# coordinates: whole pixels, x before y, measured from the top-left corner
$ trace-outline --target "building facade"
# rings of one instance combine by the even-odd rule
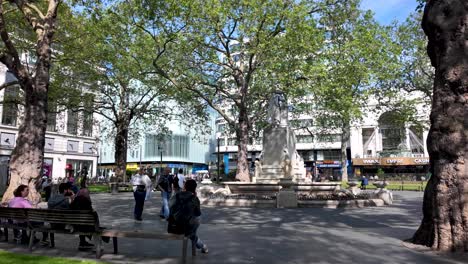
[[[130,143],[127,153],[127,174],[136,172],[140,167],[146,169],[149,174],[156,175],[160,173],[162,169],[169,167],[174,174],[178,169],[183,169],[184,174],[191,174],[201,170],[208,170],[210,163],[213,163],[213,155],[215,143],[214,133],[205,135],[199,135],[189,127],[175,120],[166,124],[171,133],[163,138],[156,134],[144,128],[145,134],[138,140]],[[112,176],[115,169],[114,146],[114,142],[112,136],[107,136],[101,142],[99,150],[99,174],[106,178]],[[214,130],[214,119],[212,118],[208,125]]]
[[[387,176],[410,176],[416,179],[427,176],[429,169],[429,157],[426,144],[428,133],[428,126],[427,122],[428,118],[429,110],[422,105],[418,107],[418,116],[421,123],[417,124],[401,123],[394,117],[397,113],[390,111],[368,112],[362,122],[352,127],[350,141],[353,170],[354,176],[373,176],[383,173]]]
[[[97,166],[97,141],[99,130],[98,124],[95,122],[96,118],[92,113],[75,112],[68,110],[58,112],[52,111],[48,114],[44,156],[43,176],[46,176],[56,180],[70,176],[74,176],[86,174],[90,177],[96,176]],[[22,118],[22,107],[11,99],[20,98],[21,91],[19,86],[10,86],[0,91],[0,115],[1,119],[0,128],[0,191],[4,191],[9,179],[9,162],[12,151],[15,146],[19,128]],[[0,84],[11,82],[14,78],[11,74],[7,72],[5,65],[0,65]]]
[[[346,156],[348,173],[349,177],[374,176],[383,172],[388,176],[409,175],[419,179],[427,174],[429,170],[429,160],[426,143],[428,132],[428,125],[420,125],[427,123],[429,110],[423,105],[417,107],[420,124],[398,124],[395,113],[389,110],[375,111],[376,102],[369,100],[369,105],[362,120],[352,125]],[[335,179],[340,179],[342,171],[341,132],[332,130],[324,131],[314,125],[314,121],[312,117],[305,115],[294,116],[290,115],[290,124],[296,135],[296,149],[303,159],[307,170],[314,177],[320,176],[328,179],[331,175]],[[238,146],[234,135],[227,132],[227,125],[223,118],[219,117],[216,121],[216,137],[219,143],[219,148],[215,151],[220,153],[220,157],[225,174],[236,169],[237,155]],[[250,139],[251,143],[248,147],[248,156],[253,174],[255,159],[259,157],[262,150],[262,138]]]

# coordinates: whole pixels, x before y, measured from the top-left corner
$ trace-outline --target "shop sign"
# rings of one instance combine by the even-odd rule
[[[383,158],[365,159],[357,158],[352,160],[354,166],[371,166],[375,165],[390,166],[398,166],[425,165],[429,164],[429,159],[427,158],[416,158],[402,157],[400,158]]]
[[[378,159],[365,159],[361,161],[365,164],[380,164],[380,160]]]
[[[429,159],[427,158],[417,158],[419,159],[415,159],[414,162],[417,164],[429,164]]]
[[[129,163],[128,165],[127,163],[126,169],[129,170],[138,170],[139,166],[138,168],[138,164],[134,163]]]

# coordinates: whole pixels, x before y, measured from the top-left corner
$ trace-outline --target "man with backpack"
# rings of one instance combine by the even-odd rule
[[[162,175],[161,174],[158,180],[157,187],[161,192],[162,202],[162,207],[160,213],[160,217],[166,219],[168,219],[169,215],[169,199],[171,198],[173,183],[173,178],[171,174],[170,176],[171,170],[170,168],[165,168]]]
[[[196,181],[192,179],[188,179],[185,183],[184,190],[175,194],[170,201],[170,213],[168,221],[168,233],[183,234],[188,237],[194,242],[196,243],[196,247],[201,250],[202,253],[208,253],[208,247],[197,237],[197,230],[200,225],[200,218],[201,214],[200,205],[200,201],[196,194],[196,189],[197,185]]]

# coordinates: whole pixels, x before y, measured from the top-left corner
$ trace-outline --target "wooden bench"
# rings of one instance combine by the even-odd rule
[[[169,234],[170,233],[153,232],[138,230],[131,230],[133,231],[127,230],[118,230],[110,229],[108,230],[103,230],[102,235],[103,236],[111,237],[113,242],[114,254],[118,254],[118,238],[132,238],[147,239],[170,240],[182,240],[182,263],[186,263],[187,255],[187,246],[189,238],[183,235]],[[196,245],[193,241],[191,244],[192,250],[192,256],[196,256]]]
[[[54,234],[58,233],[76,235],[92,235],[96,243],[96,257],[100,259],[101,249],[101,235],[103,228],[99,226],[99,221],[97,213],[93,211],[65,210],[35,209],[13,208],[2,208],[0,210],[0,226],[5,227],[6,239],[8,236],[8,228],[17,229],[22,229],[30,232],[29,248],[31,252],[33,248],[35,233],[38,232],[46,232],[50,234],[50,239],[51,247],[55,247]],[[72,229],[67,229],[67,227],[72,227]],[[45,225],[42,223],[48,223]]]
[[[32,251],[34,243],[34,235],[38,232],[49,232],[51,247],[55,246],[54,233],[77,235],[92,235],[96,248],[96,258],[101,258],[102,238],[103,236],[112,238],[114,251],[114,255],[118,253],[118,238],[137,238],[148,239],[171,240],[182,240],[182,262],[185,263],[187,256],[186,252],[187,248],[188,238],[183,235],[176,235],[163,232],[151,232],[139,230],[129,231],[114,229],[107,229],[100,227],[97,213],[92,211],[61,210],[10,208],[0,207],[0,227],[4,227],[6,239],[8,242],[8,228],[28,230],[31,234],[28,248]],[[196,245],[192,242],[192,255],[196,256]],[[49,223],[44,226],[39,223]],[[73,227],[71,230],[65,227]]]

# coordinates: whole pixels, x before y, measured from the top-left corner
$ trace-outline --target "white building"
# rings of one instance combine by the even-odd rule
[[[358,177],[364,175],[376,175],[378,170],[382,169],[387,175],[402,175],[425,176],[428,172],[429,157],[427,152],[426,141],[428,132],[427,128],[421,128],[410,124],[398,125],[392,120],[392,111],[382,111],[366,110],[366,115],[361,122],[352,125],[348,151],[347,152],[348,168],[349,175]],[[331,176],[337,177],[341,176],[341,135],[339,131],[330,131],[323,133],[318,133],[318,129],[313,125],[314,121],[310,116],[302,115],[294,117],[290,116],[290,124],[295,132],[297,141],[296,148],[304,160],[307,171],[314,175]],[[219,151],[222,156],[222,162],[229,165],[224,167],[226,173],[230,170],[236,170],[237,153],[238,147],[234,134],[226,133],[226,122],[220,116],[216,121],[216,136],[219,140]],[[248,148],[248,158],[253,169],[253,163],[262,151],[262,138],[252,141]],[[418,105],[418,118],[427,123],[429,110],[427,106]],[[375,107],[376,102],[369,100],[369,104]],[[368,105],[368,109],[373,107]]]
[[[75,176],[85,173],[90,177],[96,176],[97,162],[97,149],[96,147],[99,130],[95,121],[96,117],[92,114],[87,114],[82,112],[65,111],[57,113],[49,113],[48,117],[44,158],[43,175],[53,178],[53,179],[64,178],[71,175]],[[0,91],[0,110],[0,192],[4,189],[8,179],[8,166],[12,150],[15,146],[22,113],[22,107],[13,103],[4,102],[4,98],[11,98],[19,95],[20,91],[19,86],[11,86]],[[0,65],[0,84],[10,82],[15,79],[7,70],[4,65]]]
[[[355,176],[367,175],[368,176],[376,175],[379,170],[383,171],[387,175],[409,175],[418,177],[426,176],[429,171],[429,158],[426,144],[428,133],[428,126],[427,122],[430,110],[428,106],[421,104],[417,106],[417,115],[420,122],[422,122],[423,126],[418,126],[414,124],[403,124],[396,121],[392,116],[395,113],[391,111],[369,111],[360,124],[354,124],[351,130],[351,136],[350,140],[353,171]]]
[[[154,175],[159,174],[161,168],[170,167],[173,173],[182,168],[185,174],[192,174],[199,170],[208,170],[210,162],[212,164],[215,143],[214,132],[214,119],[213,117],[208,125],[212,128],[213,133],[206,135],[199,135],[189,127],[186,126],[177,121],[172,121],[166,124],[172,134],[161,141],[158,134],[147,131],[139,141],[130,143],[127,152],[127,171],[135,171],[139,168],[145,168],[150,174]],[[102,140],[99,150],[99,174],[108,177],[112,174],[115,168],[114,149],[114,143],[113,138],[108,138]]]

